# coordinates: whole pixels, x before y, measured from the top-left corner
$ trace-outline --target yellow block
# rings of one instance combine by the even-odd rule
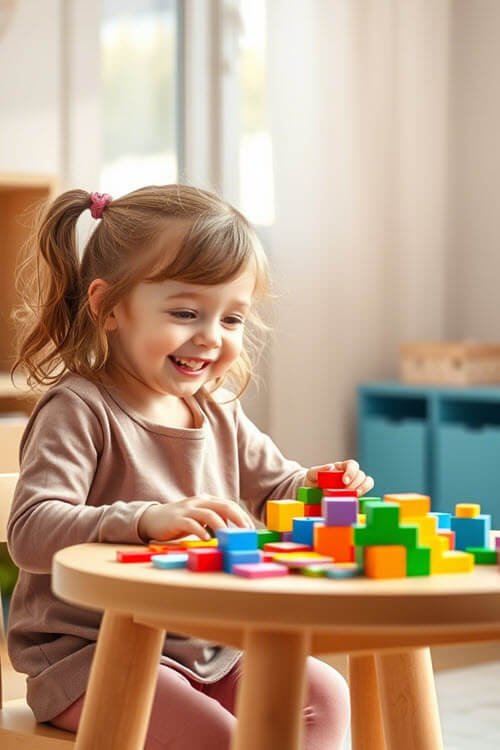
[[[406,547],[399,545],[373,545],[364,547],[364,563],[365,575],[371,578],[397,578],[406,576],[407,560],[407,554]]]
[[[358,514],[357,516],[357,520],[358,524],[366,525],[366,514]]]
[[[419,526],[419,531],[418,536],[420,545],[426,546],[430,540],[437,536],[438,522],[437,518],[435,516],[427,515],[423,515],[418,517],[413,517],[409,516],[404,518],[404,523],[415,524]]]
[[[430,496],[416,493],[399,493],[395,494],[388,494],[384,495],[384,501],[393,502],[400,504],[400,519],[414,518],[416,517],[423,516],[430,512],[431,506]]]
[[[458,550],[452,550],[450,551],[444,551],[439,558],[431,555],[431,574],[459,573],[472,571],[474,567],[474,557],[472,554]]]
[[[458,517],[469,518],[473,518],[480,515],[480,504],[472,503],[459,503],[455,505],[455,515]]]
[[[218,547],[218,540],[215,538],[208,540],[189,540],[184,542],[186,548],[211,547]]]
[[[293,531],[293,519],[297,517],[304,517],[304,503],[293,500],[268,500],[266,504],[266,526],[268,530],[283,532]]]
[[[325,555],[316,552],[308,551],[302,552],[295,552],[273,553],[273,560],[277,562],[282,561],[298,559],[300,560],[307,559],[320,559],[325,560]]]

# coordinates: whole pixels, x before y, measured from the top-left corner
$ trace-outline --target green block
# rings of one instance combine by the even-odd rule
[[[355,561],[362,570],[364,570],[364,546],[355,546],[354,551]]]
[[[308,565],[299,569],[299,573],[306,576],[313,577],[325,577],[328,566],[326,565]]]
[[[399,524],[400,506],[396,503],[375,501],[371,501],[365,504],[366,522],[366,527],[388,530],[398,529]]]
[[[368,497],[364,496],[366,497],[361,497],[358,499],[359,505],[359,513],[364,514],[365,512],[364,507],[366,503],[371,502],[383,502],[383,499],[380,497]]]
[[[421,576],[430,575],[431,571],[431,551],[429,547],[414,547],[410,548],[407,548],[407,576]]]
[[[297,493],[296,500],[305,504],[310,505],[317,505],[321,504],[323,493],[322,488],[308,487],[298,487]]]
[[[277,542],[281,541],[281,533],[276,531],[272,531],[267,529],[257,529],[257,541],[258,549],[262,549],[265,544],[270,543]]]
[[[415,524],[404,524],[397,528],[374,528],[357,524],[353,524],[354,533],[353,540],[354,545],[366,546],[375,545],[404,545],[407,549],[417,547],[419,527]]]
[[[498,558],[496,549],[485,548],[481,547],[466,547],[465,551],[469,553],[473,554],[475,564],[481,564],[486,565],[493,564],[497,564]]]

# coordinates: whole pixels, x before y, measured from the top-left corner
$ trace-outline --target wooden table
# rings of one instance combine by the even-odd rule
[[[125,545],[83,544],[60,550],[53,559],[53,590],[58,597],[71,603],[105,611],[76,743],[77,750],[142,750],[154,693],[158,662],[166,629],[245,649],[243,673],[237,704],[238,724],[232,750],[300,750],[302,746],[302,715],[305,661],[308,654],[341,652],[349,654],[353,745],[354,750],[440,750],[442,742],[429,647],[436,644],[500,640],[500,575],[497,566],[477,566],[473,573],[374,581],[363,578],[337,581],[293,575],[273,579],[249,580],[221,573],[192,573],[186,570],[161,571],[148,564],[117,564],[116,551]]]

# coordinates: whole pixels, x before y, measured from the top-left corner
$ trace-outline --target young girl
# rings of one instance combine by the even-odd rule
[[[142,188],[118,199],[74,189],[59,196],[41,217],[32,248],[35,268],[27,266],[22,307],[16,313],[21,338],[16,366],[28,372],[30,384],[48,385],[29,421],[21,445],[21,468],[8,528],[9,549],[21,572],[10,608],[9,651],[15,669],[27,674],[27,697],[37,720],[71,730],[77,729],[101,618],[99,613],[66,604],[51,594],[51,560],[57,549],[84,542],[145,543],[150,539],[168,540],[191,534],[208,539],[208,528],[253,527],[252,517],[262,520],[267,499],[293,497],[299,485],[316,486],[318,466],[307,469],[283,456],[273,442],[246,417],[238,399],[252,375],[248,344],[264,327],[253,307],[268,291],[268,268],[262,248],[247,221],[238,211],[209,192],[181,185]],[[169,633],[164,645],[146,744],[147,750],[224,750],[230,746],[241,651]],[[304,717],[307,750],[341,749],[349,718],[348,690],[342,677],[323,661],[310,657],[307,664],[307,691]],[[345,470],[344,483],[362,495],[374,485],[354,460],[325,465]],[[98,221],[79,262],[75,230],[78,217],[88,208]],[[231,377],[233,391],[220,388]]]

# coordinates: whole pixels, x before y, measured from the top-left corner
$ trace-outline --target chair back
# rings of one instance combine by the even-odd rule
[[[0,542],[6,542],[7,538],[7,524],[15,488],[19,476],[18,472],[13,472],[11,473],[0,473]]]

